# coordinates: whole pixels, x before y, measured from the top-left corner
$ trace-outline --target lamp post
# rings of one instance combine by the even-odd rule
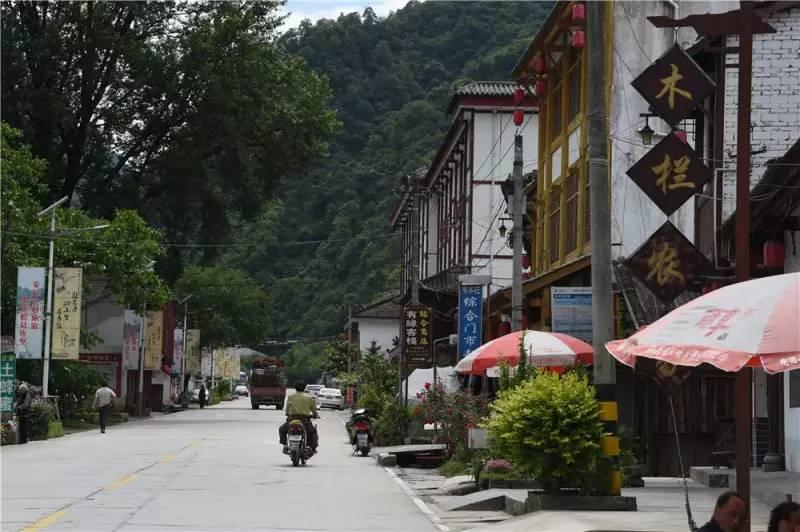
[[[54,247],[56,223],[56,214],[57,208],[69,200],[69,196],[65,196],[60,199],[37,214],[37,218],[41,218],[50,213],[50,231],[47,274],[47,298],[45,314],[45,330],[42,378],[42,394],[45,399],[49,396],[49,368],[53,328],[52,318],[53,314],[54,264]],[[80,231],[97,230],[106,228],[110,224],[105,224],[86,228],[74,228],[68,230],[76,232]]]
[[[185,373],[184,369],[186,357],[187,339],[188,315],[188,300],[194,296],[194,293],[190,293],[177,304],[184,304],[183,334],[182,339],[182,347],[183,359],[181,363],[181,372],[179,382],[181,393],[185,393]]]

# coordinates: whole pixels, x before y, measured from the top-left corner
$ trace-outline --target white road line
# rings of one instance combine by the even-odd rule
[[[415,504],[431,521],[441,532],[449,532],[450,528],[440,522],[440,518],[428,507],[426,503],[416,496],[413,490],[393,471],[387,467],[383,468],[398,484],[412,500]]]

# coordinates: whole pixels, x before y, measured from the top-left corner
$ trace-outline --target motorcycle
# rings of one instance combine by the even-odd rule
[[[293,466],[297,467],[300,464],[305,465],[307,461],[315,452],[307,445],[307,434],[304,426],[301,420],[292,419],[289,424],[287,439],[288,452]]]
[[[351,419],[348,423],[351,435],[351,443],[354,449],[353,454],[360,452],[362,456],[368,456],[370,452],[373,439],[371,423],[371,419],[366,409],[359,409],[353,413]]]

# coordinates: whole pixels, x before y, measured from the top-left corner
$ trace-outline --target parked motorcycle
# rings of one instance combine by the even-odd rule
[[[307,434],[304,426],[301,420],[292,419],[289,424],[287,439],[288,452],[293,466],[297,467],[300,464],[305,465],[307,461],[314,453],[312,449],[307,444]]]
[[[372,426],[372,421],[370,416],[366,409],[359,409],[353,413],[348,425],[349,430],[350,428],[351,443],[354,449],[354,454],[360,452],[362,456],[368,456],[370,452],[373,441]]]

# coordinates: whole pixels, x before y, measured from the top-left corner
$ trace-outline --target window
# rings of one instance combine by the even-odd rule
[[[550,209],[550,222],[549,239],[550,243],[549,258],[551,264],[557,262],[560,258],[560,189],[556,186],[552,191],[550,197],[551,202]]]
[[[568,85],[567,89],[568,93],[568,124],[571,124],[580,111],[581,93],[581,82],[582,64],[580,55],[577,51],[572,50],[569,56],[571,63],[569,74]]]
[[[562,82],[560,70],[560,66],[556,66],[552,71],[549,81],[552,85],[552,102],[548,109],[550,124],[550,139],[553,140],[562,133]]]
[[[577,175],[572,174],[567,177],[566,182],[566,195],[567,193],[565,218],[566,224],[566,247],[565,252],[569,253],[573,251],[577,248],[578,220],[578,199],[579,185]]]

